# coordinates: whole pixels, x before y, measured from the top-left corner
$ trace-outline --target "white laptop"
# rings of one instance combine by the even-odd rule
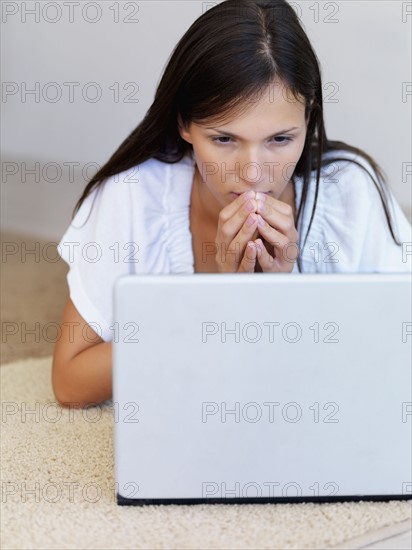
[[[116,335],[113,340],[113,381],[115,476],[118,505],[164,504],[310,502],[412,499],[412,483],[411,276],[407,274],[255,274],[199,274],[129,275],[118,278],[113,292]]]

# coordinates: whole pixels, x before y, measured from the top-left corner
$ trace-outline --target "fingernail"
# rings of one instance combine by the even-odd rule
[[[254,214],[250,214],[250,215],[247,221],[247,225],[250,226],[254,225],[254,224],[256,221],[256,215]]]
[[[266,194],[259,192],[257,192],[256,195],[256,200],[259,200],[263,202],[266,200],[267,196]]]
[[[258,225],[262,227],[265,226],[266,223],[261,216],[258,216]]]
[[[244,196],[245,201],[246,200],[248,199],[255,198],[255,194],[257,194],[252,190],[248,191]]]

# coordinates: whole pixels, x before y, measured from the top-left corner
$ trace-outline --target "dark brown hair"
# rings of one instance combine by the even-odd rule
[[[178,114],[183,124],[221,121],[234,113],[238,114],[248,107],[248,100],[275,80],[282,81],[294,98],[303,97],[305,101],[305,117],[308,122],[305,144],[300,158],[296,165],[292,179],[297,176],[303,178],[302,196],[295,221],[296,228],[304,209],[312,171],[316,171],[315,198],[304,246],[310,230],[316,209],[321,168],[339,160],[354,162],[370,175],[380,195],[391,234],[396,244],[401,246],[394,236],[386,194],[385,176],[379,165],[364,151],[340,141],[327,140],[324,123],[321,73],[318,60],[293,8],[284,0],[226,0],[208,10],[194,22],[180,40],[171,54],[156,91],[154,100],[144,118],[88,183],[74,209],[73,217],[87,196],[108,178],[138,165],[151,157],[166,163],[178,163],[193,146],[181,138],[178,129]],[[372,166],[378,181],[359,163],[352,159],[329,155],[324,159],[324,153],[340,150],[362,156]],[[299,271],[301,272],[300,253],[297,259]]]

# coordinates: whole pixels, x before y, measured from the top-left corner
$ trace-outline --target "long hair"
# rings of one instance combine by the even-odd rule
[[[303,183],[301,199],[295,219],[296,228],[304,210],[312,172],[316,170],[316,183],[314,203],[303,247],[306,242],[315,215],[321,170],[324,166],[339,160],[353,161],[369,174],[378,190],[392,237],[397,245],[402,246],[394,235],[386,193],[386,181],[382,169],[369,155],[360,149],[340,141],[327,140],[323,114],[322,84],[319,62],[294,10],[286,0],[226,0],[208,10],[193,23],[177,44],[170,56],[155,94],[154,100],[143,119],[87,184],[74,209],[73,217],[87,196],[108,178],[138,165],[151,157],[166,163],[177,163],[192,149],[192,145],[181,138],[178,128],[178,115],[183,124],[223,121],[228,113],[237,115],[248,108],[248,100],[276,80],[281,81],[295,98],[303,97],[305,101],[305,115],[307,130],[303,151],[296,165],[292,178],[301,177]],[[372,167],[377,179],[359,163],[353,159],[330,155],[324,158],[325,152],[342,150],[363,157]],[[302,272],[300,254],[297,259],[298,269]]]

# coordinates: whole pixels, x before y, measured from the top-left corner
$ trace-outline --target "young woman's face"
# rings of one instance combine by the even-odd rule
[[[236,194],[240,194],[251,189],[267,193],[274,198],[281,200],[304,148],[306,133],[305,108],[304,102],[299,102],[281,85],[272,85],[251,104],[251,109],[240,117],[218,127],[210,124],[200,125],[193,123],[186,129],[180,127],[180,134],[183,139],[192,144],[195,159],[202,181],[201,186],[206,189],[202,192],[213,204],[218,211],[236,198]]]

